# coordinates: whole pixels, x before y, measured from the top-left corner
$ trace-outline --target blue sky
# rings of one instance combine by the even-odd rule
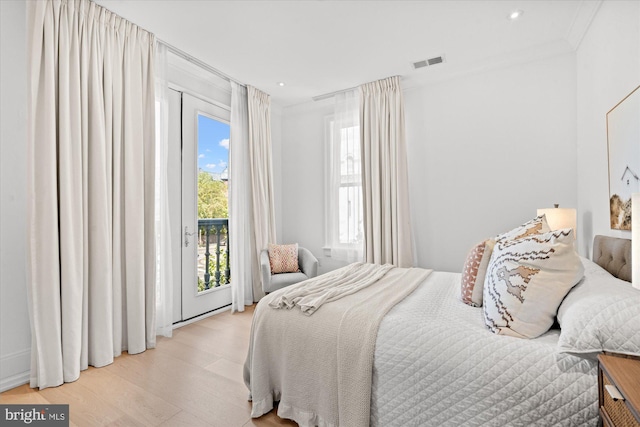
[[[202,115],[198,115],[198,168],[208,172],[221,173],[228,165],[229,144],[230,128],[228,124],[220,122]]]

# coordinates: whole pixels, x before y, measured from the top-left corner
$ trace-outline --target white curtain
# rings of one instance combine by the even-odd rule
[[[255,251],[256,257],[253,264],[252,274],[253,280],[253,297],[256,302],[265,295],[261,285],[260,273],[258,260],[260,252],[268,247],[268,243],[276,243],[275,218],[271,153],[270,96],[251,86],[247,86],[249,135],[249,154],[251,177],[253,221],[255,241]]]
[[[408,267],[413,265],[412,239],[410,221],[403,99],[399,76],[397,76],[361,85],[360,90],[360,116],[363,183],[365,245],[365,261],[379,264],[390,263],[400,267]]]
[[[168,181],[167,177],[169,141],[168,134],[169,119],[168,113],[169,109],[167,69],[167,48],[163,43],[155,42],[155,78],[156,148],[156,196],[155,200],[156,248],[156,329],[157,335],[171,337],[173,328],[173,260],[171,246],[171,237]]]
[[[32,335],[31,387],[45,388],[76,380],[83,368],[107,365],[125,349],[134,354],[155,346],[155,221],[154,48],[154,36],[88,0],[62,1],[33,1],[27,3],[28,65],[28,279]]]
[[[232,81],[230,142],[229,147],[229,240],[233,243],[230,247],[230,259],[232,302],[232,312],[243,311],[245,306],[253,304],[253,273],[256,256],[255,243],[253,236],[251,182],[249,154],[249,136],[247,88]]]
[[[327,209],[326,246],[331,249],[331,257],[336,260],[350,262],[363,261],[363,222],[361,165],[358,90],[350,90],[335,95],[334,114],[329,135],[327,175],[328,179]]]

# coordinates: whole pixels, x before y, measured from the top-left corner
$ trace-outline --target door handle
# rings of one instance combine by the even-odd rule
[[[195,233],[196,232],[189,233],[188,230],[188,226],[185,226],[184,231],[184,243],[185,247],[188,247],[189,245],[189,236],[193,236]]]

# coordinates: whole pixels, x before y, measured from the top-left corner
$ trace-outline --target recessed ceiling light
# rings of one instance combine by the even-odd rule
[[[511,20],[516,20],[520,18],[524,13],[524,11],[520,10],[515,10],[508,15],[508,18]]]
[[[278,82],[278,86],[282,87],[286,85],[285,84],[284,82]]]

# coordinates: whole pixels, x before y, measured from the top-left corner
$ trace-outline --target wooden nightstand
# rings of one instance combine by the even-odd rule
[[[606,427],[640,427],[640,359],[608,354],[598,356],[599,364],[598,380],[600,415],[602,424]],[[617,391],[622,398],[615,398]]]

